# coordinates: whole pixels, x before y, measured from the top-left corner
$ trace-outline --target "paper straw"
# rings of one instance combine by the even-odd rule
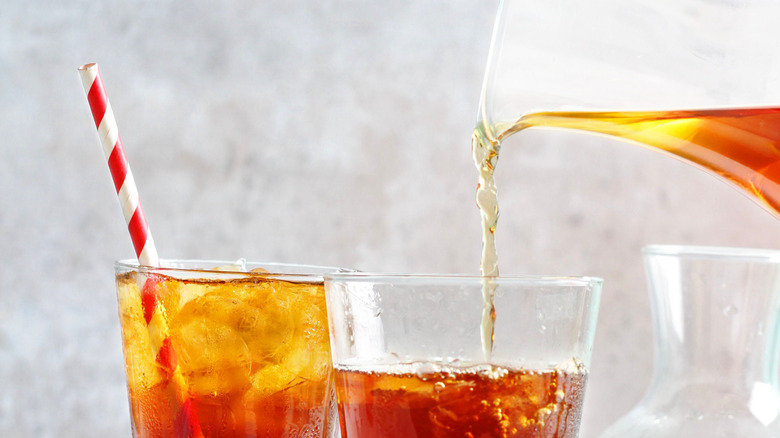
[[[142,210],[136,186],[125,154],[111,106],[106,95],[99,69],[96,63],[82,65],[78,69],[98,133],[135,251],[140,265],[154,267],[159,266],[159,260],[149,228]],[[178,437],[198,438],[203,436],[191,400],[185,389],[186,383],[176,362],[176,355],[171,343],[168,325],[158,299],[157,286],[154,277],[147,276],[141,291],[142,306],[150,342],[158,364],[169,373],[170,387],[181,407],[174,425]]]
[[[104,88],[97,64],[85,64],[79,68],[82,81],[108,164],[123,213],[139,261],[142,265],[151,266],[158,266],[159,261],[152,237],[140,203],[137,189],[127,161],[114,116]]]

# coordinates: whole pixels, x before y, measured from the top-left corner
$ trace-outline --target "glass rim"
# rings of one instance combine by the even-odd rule
[[[232,260],[206,259],[174,259],[159,259],[160,266],[143,265],[136,259],[122,259],[114,261],[114,267],[117,272],[121,269],[148,273],[173,274],[177,273],[202,274],[210,276],[230,277],[299,278],[314,278],[323,279],[327,273],[338,272],[354,272],[345,268],[317,265],[273,262],[260,262],[248,261],[244,259]],[[250,270],[244,271],[223,270],[217,269],[222,266],[239,265],[241,264]],[[256,268],[261,268],[269,270],[269,272],[250,271]]]
[[[734,258],[756,260],[754,261],[780,262],[780,250],[764,248],[731,247],[725,246],[689,245],[666,245],[657,244],[644,246],[641,251],[644,256],[673,256],[697,258],[722,259],[729,259]]]
[[[342,272],[330,273],[325,275],[326,282],[348,282],[355,283],[360,282],[365,283],[369,282],[376,283],[410,283],[417,282],[424,283],[477,282],[489,281],[495,284],[511,283],[516,284],[537,284],[549,286],[602,286],[603,278],[591,276],[564,276],[542,275],[511,275],[485,276],[470,274],[405,273],[377,273],[357,271],[352,272]]]

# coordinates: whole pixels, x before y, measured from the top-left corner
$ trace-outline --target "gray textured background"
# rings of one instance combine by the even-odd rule
[[[0,225],[3,262],[0,266],[0,437],[101,437],[130,435],[112,271],[112,260],[133,255],[76,70],[84,62],[98,61],[161,256],[314,263],[383,271],[477,273],[480,245],[478,214],[473,201],[476,179],[470,155],[470,139],[497,1],[478,0],[372,1],[341,0],[247,1],[117,1],[5,0],[0,8]],[[654,153],[599,139],[529,133],[522,147],[506,146],[497,175],[502,209],[498,240],[503,273],[587,274],[606,278],[582,435],[591,438],[635,403],[647,384],[652,364],[650,316],[639,250],[647,242],[780,247],[780,227],[775,219],[736,191],[701,172]]]

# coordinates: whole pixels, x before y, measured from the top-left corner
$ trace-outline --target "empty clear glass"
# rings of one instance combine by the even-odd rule
[[[780,251],[709,247],[649,246],[643,251],[651,298],[655,341],[654,374],[645,396],[632,410],[604,432],[600,438],[625,438],[780,437],[780,391],[778,387],[778,358],[780,343]]]

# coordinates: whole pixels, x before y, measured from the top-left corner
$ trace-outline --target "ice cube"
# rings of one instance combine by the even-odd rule
[[[242,304],[238,299],[219,296],[206,295],[189,302],[175,318],[171,328],[174,346],[182,372],[187,380],[191,390],[199,394],[207,394],[216,395],[244,391],[249,385],[249,378],[251,367],[251,358],[249,349],[237,327],[236,321],[251,307]]]
[[[241,258],[230,264],[214,267],[213,270],[217,271],[240,272],[247,272],[246,265],[246,258]]]

